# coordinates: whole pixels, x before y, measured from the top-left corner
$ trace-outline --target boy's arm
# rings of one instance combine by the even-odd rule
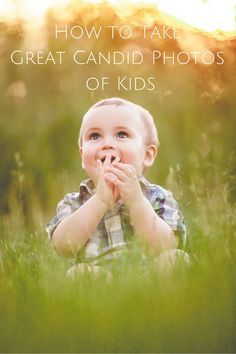
[[[143,195],[138,199],[131,205],[129,209],[130,213],[130,217],[137,235],[142,239],[140,240],[148,245],[150,249],[158,253],[166,250],[178,247],[178,241],[169,225],[161,218],[157,215],[149,201]]]
[[[76,211],[61,222],[54,231],[52,238],[53,242],[59,253],[65,256],[75,256],[78,252],[85,244],[89,239],[95,230],[97,226],[110,206],[114,203],[113,192],[113,185],[110,183],[105,181],[104,176],[107,167],[111,161],[111,157],[108,153],[103,166],[100,160],[97,161],[97,170],[99,175],[96,187],[96,194],[94,195]]]
[[[142,192],[135,170],[131,165],[119,163],[115,163],[107,169],[110,173],[109,176],[105,176],[106,180],[111,182],[118,186],[121,197],[129,209],[131,221],[138,236],[148,245],[151,250],[158,253],[168,249],[175,248],[178,246],[178,242],[174,235],[174,234],[169,225],[157,215],[149,201],[145,197]]]
[[[79,250],[89,239],[107,210],[107,204],[96,194],[93,196],[75,212],[66,218],[58,225],[53,234],[52,240],[58,252],[64,256],[75,256]]]

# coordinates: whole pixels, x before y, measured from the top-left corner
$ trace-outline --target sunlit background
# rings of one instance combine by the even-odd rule
[[[31,125],[40,145],[42,137],[51,136],[59,118],[63,128],[68,119],[78,128],[75,117],[81,116],[90,103],[100,98],[115,95],[119,95],[142,102],[156,112],[156,101],[160,115],[160,129],[163,129],[164,142],[170,140],[170,133],[167,128],[168,124],[177,125],[180,121],[185,130],[196,124],[196,130],[200,120],[204,125],[212,119],[212,115],[206,120],[194,113],[190,120],[187,113],[185,119],[182,106],[187,102],[192,105],[189,109],[194,112],[206,106],[216,110],[219,120],[212,121],[211,129],[216,133],[225,130],[231,135],[229,119],[223,123],[226,118],[220,117],[227,108],[227,103],[234,92],[235,58],[235,16],[236,0],[221,1],[215,0],[202,1],[198,0],[184,1],[159,0],[153,1],[115,0],[97,1],[49,0],[34,1],[26,0],[0,0],[1,60],[1,97],[3,113],[2,123],[7,116],[15,117],[15,126],[9,126],[7,131],[14,141],[12,150],[2,163],[6,170],[2,175],[5,197],[1,201],[3,211],[9,209],[8,195],[14,175],[11,170],[16,162],[14,154],[22,155],[14,145],[18,144],[24,146],[27,165],[34,177],[31,181],[34,190],[35,178],[43,178],[44,189],[37,192],[41,197],[41,202],[51,208],[56,198],[55,194],[49,201],[44,198],[51,184],[50,180],[37,165],[38,155],[44,151],[45,157],[42,162],[46,172],[58,176],[66,170],[63,163],[75,169],[77,152],[72,143],[64,148],[72,152],[70,158],[49,140],[32,155],[32,151],[23,136],[27,133],[23,127]],[[128,40],[117,39],[113,42],[106,33],[98,40],[87,40],[83,38],[78,41],[70,37],[66,40],[62,36],[55,41],[55,24],[62,25],[101,26],[118,25],[132,25],[134,29],[134,36]],[[102,64],[98,65],[89,64],[81,67],[70,60],[73,52],[78,49],[91,50],[95,53],[120,50],[124,53],[137,50],[143,53],[146,62],[140,66],[123,65],[119,66]],[[179,51],[195,52],[211,51],[214,55],[219,51],[223,52],[224,65],[205,65],[199,58],[195,64],[192,56],[189,65],[150,64],[151,52],[156,49],[175,56]],[[15,65],[9,60],[13,49],[50,52],[61,50],[68,52],[62,65],[54,65],[50,63],[46,65]],[[118,92],[112,83],[118,75],[131,75],[136,76],[155,76],[157,83],[153,92],[131,90]],[[151,30],[155,26],[160,29],[164,26],[178,26],[180,33],[179,39],[167,40],[156,38],[143,39],[138,24],[147,24]],[[85,82],[90,75],[97,76],[108,75],[112,82],[111,86],[104,91],[89,91],[85,86]],[[183,150],[192,151],[190,136],[185,132],[180,146],[176,137],[177,149],[173,156],[173,164],[184,160]],[[164,147],[160,152],[166,157],[159,161],[164,167],[157,171],[163,181],[168,173],[167,151]],[[223,151],[217,158],[223,161]],[[55,154],[60,158],[60,162],[55,162]],[[18,128],[19,136],[13,137]],[[39,118],[32,121],[32,115]],[[175,117],[179,110],[179,118]],[[165,116],[170,118],[161,120]]]
[[[213,32],[214,31],[221,31],[231,33],[235,33],[236,29],[235,19],[236,13],[236,0],[227,0],[223,1],[219,0],[180,0],[176,1],[172,0],[149,0],[145,1],[139,0],[106,0],[105,2],[101,0],[84,0],[80,1],[66,0],[43,0],[39,1],[23,0],[13,1],[15,0],[0,0],[0,19],[4,21],[13,21],[17,19],[21,19],[32,22],[37,21],[42,21],[49,10],[57,8],[56,9],[59,16],[60,11],[63,16],[71,16],[71,12],[74,9],[84,5],[85,3],[98,4],[106,3],[114,7],[122,7],[124,11],[130,11],[130,8],[135,8],[152,5],[152,6],[177,19],[182,21],[187,24],[205,31]],[[69,6],[70,8],[69,12],[65,14],[65,9],[68,9]]]

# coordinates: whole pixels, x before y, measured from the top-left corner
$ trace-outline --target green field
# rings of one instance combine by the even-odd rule
[[[66,278],[65,274],[71,262],[62,260],[45,240],[45,235],[40,231],[31,233],[22,226],[16,226],[14,219],[6,226],[2,225],[0,299],[1,327],[0,352],[233,352],[235,347],[235,296],[236,292],[235,273],[235,228],[231,206],[225,204],[224,214],[219,218],[219,209],[215,210],[216,197],[201,199],[205,204],[204,209],[190,215],[188,248],[192,258],[191,266],[178,267],[168,274],[154,273],[151,261],[144,274],[139,267],[138,262],[132,261],[121,263],[114,271],[113,280],[108,283],[103,277],[95,278],[88,275],[80,278],[74,282]]]
[[[84,80],[90,75],[103,75],[108,73],[112,77],[130,72],[130,67],[116,68],[112,66],[87,66],[84,70],[67,62],[61,67],[52,65],[38,66],[29,65],[15,66],[8,60],[12,49],[24,47],[21,23],[12,27],[2,23],[0,27],[1,38],[0,77],[0,191],[0,352],[235,352],[236,284],[236,231],[235,212],[236,190],[235,121],[236,103],[235,98],[236,86],[234,78],[235,50],[229,42],[225,50],[228,59],[222,67],[195,65],[178,66],[168,68],[163,65],[155,68],[141,67],[139,75],[156,75],[159,83],[153,92],[117,92],[114,87],[104,92],[91,92],[84,87]],[[161,145],[156,162],[147,176],[151,181],[171,190],[180,204],[186,221],[188,234],[186,248],[191,257],[191,264],[187,266],[177,266],[173,272],[164,275],[154,271],[151,260],[145,272],[141,271],[138,259],[125,260],[115,268],[112,282],[107,283],[104,278],[83,277],[76,282],[69,281],[65,276],[67,269],[74,263],[74,259],[62,259],[47,240],[44,226],[55,213],[57,203],[68,192],[77,191],[80,181],[85,177],[76,143],[82,116],[91,105],[101,97],[121,96],[142,105],[152,113],[157,123]],[[48,24],[47,36],[50,49],[65,48],[70,51],[74,44],[70,41],[57,43],[52,41],[51,28]],[[111,44],[105,40],[97,45],[101,49],[122,49],[123,41]],[[98,23],[109,19],[97,19]],[[77,21],[82,21],[78,14]]]

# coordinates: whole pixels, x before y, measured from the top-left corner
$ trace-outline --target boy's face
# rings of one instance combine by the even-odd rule
[[[148,152],[148,148],[145,143],[146,128],[140,117],[138,110],[130,105],[125,106],[100,106],[90,111],[86,116],[83,125],[81,154],[84,168],[89,176],[95,184],[98,178],[97,164],[96,160],[100,159],[103,163],[108,152],[112,157],[111,162],[117,157],[119,157],[120,162],[132,165],[135,169],[138,176],[142,174],[145,167],[147,167],[148,162],[150,166],[150,157]]]

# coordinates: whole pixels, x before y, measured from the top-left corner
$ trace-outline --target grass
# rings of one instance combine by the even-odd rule
[[[102,277],[96,279],[87,275],[74,282],[65,277],[66,271],[73,262],[59,257],[50,243],[46,241],[43,230],[31,232],[26,229],[23,224],[13,218],[2,220],[1,229],[0,264],[1,268],[0,289],[0,352],[233,352],[235,348],[235,297],[236,293],[235,248],[235,225],[233,204],[228,203],[227,198],[220,204],[225,192],[224,188],[219,188],[214,194],[199,197],[195,191],[195,205],[187,217],[189,221],[189,235],[187,249],[193,259],[189,266],[179,265],[171,272],[164,275],[153,271],[152,261],[148,265],[144,274],[137,259],[127,260],[114,269],[112,282],[109,283]],[[198,203],[203,207],[199,210]],[[199,211],[195,214],[194,207]]]

